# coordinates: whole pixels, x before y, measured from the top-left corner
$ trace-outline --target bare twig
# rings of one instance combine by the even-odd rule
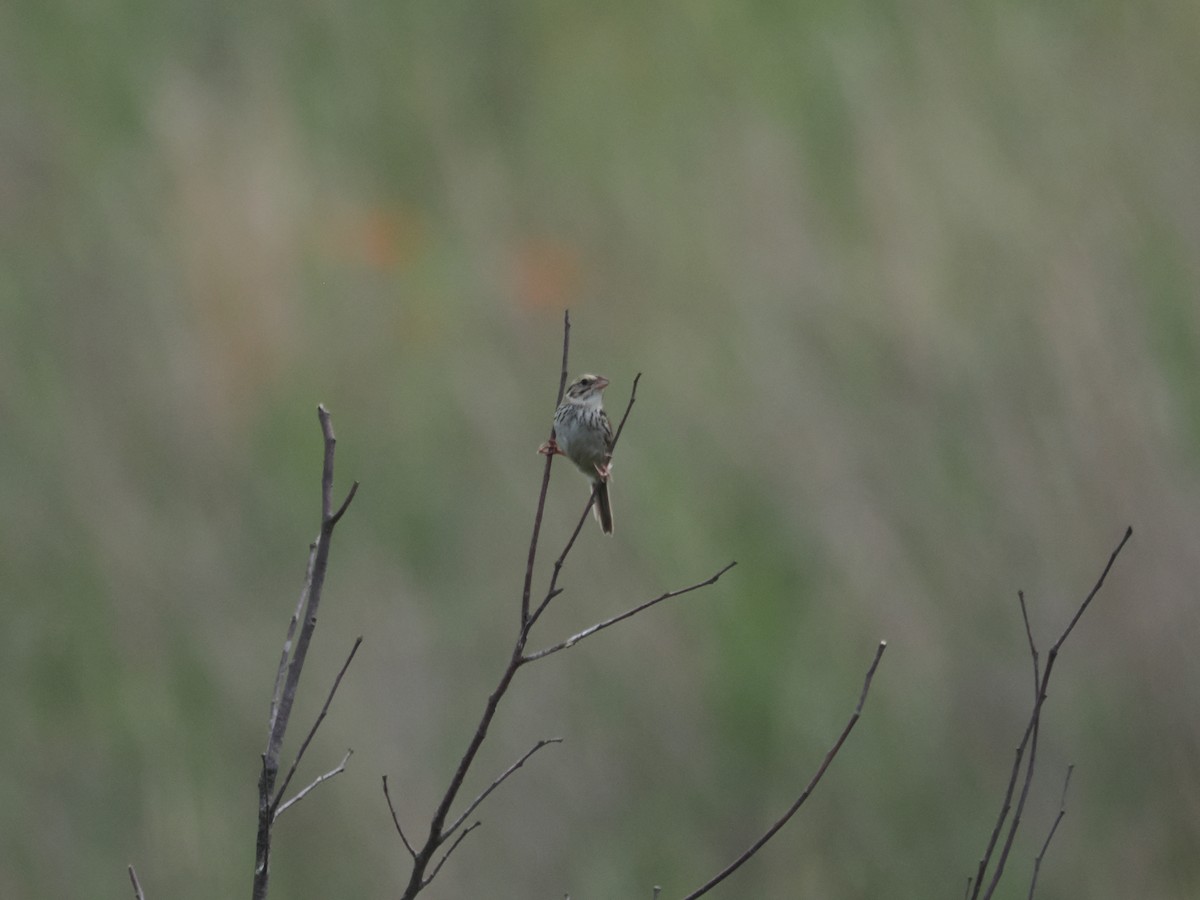
[[[1065,801],[1074,765],[1068,765],[1067,773],[1063,785],[1059,811],[1050,829],[1039,853],[1035,860],[1028,896],[1028,900],[1033,900],[1041,865],[1054,835],[1066,812]]]
[[[614,435],[612,445],[610,449],[614,451],[623,431],[626,421],[635,402],[638,384],[642,373],[638,372],[635,376],[632,386],[630,397],[627,406]]]
[[[294,612],[287,629],[272,696],[268,726],[268,741],[274,732],[279,706],[296,628],[308,598],[316,554],[317,544],[314,540],[309,546],[309,556],[303,586]]]
[[[391,799],[388,784],[388,778],[385,774],[382,778],[383,784],[383,790],[392,818],[395,827],[405,847],[411,856],[415,858],[416,854],[404,833],[398,819],[396,811]]]
[[[473,800],[458,818],[445,829],[443,836],[447,837],[459,828],[465,819],[502,783],[518,769],[535,753],[546,745],[556,743],[562,743],[562,738],[540,739],[536,744],[500,775],[482,792]]]
[[[303,620],[294,649],[289,646],[296,625],[289,626],[283,655],[290,656],[281,691],[277,682],[269,714],[270,729],[259,780],[259,802],[255,868],[252,895],[253,900],[265,900],[268,892],[272,828],[278,800],[273,797],[279,770],[279,758],[303,668],[315,628],[326,574],[333,531],[358,489],[356,481],[346,498],[335,511],[333,504],[334,461],[336,442],[329,411],[321,404],[317,409],[324,443],[321,489],[321,521],[319,535],[310,554],[305,586],[302,592]]]
[[[1011,801],[1027,745],[1033,730],[1032,720],[1015,752],[1015,757],[999,814],[995,823],[987,846],[979,861],[974,881],[977,889],[969,895],[972,899],[978,896],[978,892],[982,885],[987,866],[1011,808]]]
[[[463,831],[461,826],[488,796],[540,748],[559,739],[541,741],[498,777],[455,819],[447,825],[449,813],[486,737],[501,700],[506,694],[518,669],[535,658],[555,652],[666,599],[712,584],[734,564],[727,566],[708,580],[681,590],[670,592],[575,636],[563,645],[551,647],[531,657],[523,655],[532,628],[547,606],[562,590],[557,584],[559,574],[595,499],[595,490],[580,520],[555,564],[550,583],[542,600],[532,611],[530,602],[533,576],[553,458],[547,454],[537,503],[523,581],[519,628],[511,654],[495,687],[488,697],[473,734],[430,820],[426,837],[418,846],[409,842],[402,830],[390,796],[388,802],[396,828],[412,858],[412,869],[402,899],[411,900],[427,886],[469,831],[478,826],[478,821]],[[556,405],[560,403],[565,392],[568,374],[570,323],[569,313],[564,313],[563,354]],[[635,401],[640,372],[634,381],[629,402],[616,433],[618,439]],[[451,845],[435,865],[433,859],[448,841]],[[387,779],[383,788],[387,796]],[[550,437],[556,437],[552,426]]]
[[[521,627],[524,631],[529,623],[529,613],[531,590],[536,553],[553,459],[553,453],[546,453],[542,483],[537,504],[532,534],[528,554],[522,594],[521,615]],[[555,407],[561,402],[565,391],[568,374],[570,323],[569,310],[564,310],[564,328],[561,372]],[[550,432],[551,442],[556,438],[553,423]]]
[[[320,726],[324,720],[337,690],[363,639],[359,635],[335,679],[325,702],[322,707],[318,716],[301,745],[291,766],[276,794],[273,803],[277,807],[276,816],[295,800],[279,807],[282,798],[302,759],[304,754]],[[311,789],[312,785],[304,790]]]
[[[1035,689],[1035,699],[1040,688],[1040,679],[1039,656],[1032,633],[1023,591],[1018,591],[1018,597],[1031,657],[1033,669],[1033,685]]]
[[[598,487],[594,486],[588,501],[561,554],[555,562],[551,579],[546,595],[528,618],[526,632],[528,633],[552,600],[561,593],[563,589],[557,587],[558,577],[567,557],[587,520],[594,503]]]
[[[633,616],[661,602],[713,584],[725,573],[736,565],[736,560],[726,565],[712,576],[705,580],[681,589],[669,591],[624,612],[589,627],[563,641],[524,656],[522,662],[531,662],[568,648],[608,627]]]
[[[135,900],[145,900],[145,896],[144,894],[133,865],[128,865],[128,872],[134,891]]]
[[[312,782],[301,790],[292,798],[278,806],[275,815],[276,819],[284,811],[301,800],[318,785],[344,772],[347,763],[354,751],[349,748],[338,766],[331,770],[319,776]]]
[[[348,508],[354,498],[359,487],[359,482],[354,481],[351,486],[350,490],[338,509],[332,514],[331,521],[331,525],[336,525],[340,520]]]
[[[450,856],[470,833],[483,823],[477,820],[461,832],[440,860],[434,867],[430,875],[422,883],[422,888],[429,885],[434,879]]]
[[[1029,749],[1025,769],[1025,774],[1020,795],[1012,813],[1012,818],[994,871],[985,898],[990,898],[998,886],[1022,819],[1024,808],[1028,798],[1036,766],[1038,743],[1040,732],[1040,719],[1041,707],[1044,700],[1044,695],[1036,702],[1037,712],[1031,720],[1031,735],[1028,745]]]
[[[1068,625],[1050,650],[1050,658],[1047,663],[1047,670],[1051,665],[1061,647],[1071,633],[1082,616],[1086,611],[1103,585],[1118,556],[1133,534],[1133,528],[1129,526],[1116,548],[1112,551],[1103,571],[1087,596],[1076,612]]]
[[[821,764],[801,794],[786,812],[757,840],[730,864],[701,887],[686,896],[683,900],[692,900],[706,893],[738,869],[758,852],[790,819],[811,794],[838,753],[860,717],[876,670],[886,647],[886,641],[881,641],[877,648],[865,678],[858,702],[853,713],[834,744],[826,754]]]
[[[1048,686],[1059,651],[1103,585],[1118,556],[1133,534],[1132,527],[1128,527],[1119,543],[1112,552],[1100,576],[1048,653],[1045,666],[1037,681],[1033,707],[1022,739],[1017,749],[1003,803],[985,851],[979,862],[971,896],[972,900],[982,895],[986,900],[994,895],[1002,876],[1019,826],[1034,774],[1042,709],[1047,698]],[[999,836],[1011,810],[1012,816],[1004,842],[986,891],[983,891],[984,876],[992,858]],[[1035,673],[1038,669],[1038,655],[1029,625],[1023,592],[1018,593]],[[1021,774],[1022,761],[1025,767],[1022,789],[1015,808],[1010,806],[1016,783]]]
[[[522,662],[521,651],[526,631],[523,627],[518,637],[514,650],[496,687],[489,696],[475,731],[430,821],[427,837],[420,850],[415,854],[408,884],[402,897],[406,900],[412,900],[428,883],[425,873],[435,853],[446,839],[444,827],[449,811],[486,736],[499,704]]]

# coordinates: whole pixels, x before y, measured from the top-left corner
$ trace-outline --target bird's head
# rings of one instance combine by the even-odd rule
[[[564,397],[571,402],[588,405],[599,406],[602,400],[602,395],[609,382],[606,377],[586,373],[569,386]]]

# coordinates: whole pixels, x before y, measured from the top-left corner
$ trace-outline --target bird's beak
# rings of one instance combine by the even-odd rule
[[[595,386],[597,390],[602,390],[606,388],[609,384],[609,380],[602,376],[597,376],[597,383]]]

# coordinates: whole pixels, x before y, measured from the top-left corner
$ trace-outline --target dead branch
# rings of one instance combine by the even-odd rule
[[[281,674],[286,662],[286,676],[277,677],[269,717],[269,734],[259,780],[259,804],[255,870],[252,896],[254,900],[265,900],[268,893],[272,829],[278,810],[279,796],[273,796],[279,769],[279,758],[304,665],[315,628],[329,560],[330,547],[334,529],[356,494],[359,482],[354,482],[346,497],[335,511],[333,504],[334,462],[336,439],[328,410],[321,404],[317,409],[324,443],[321,489],[321,520],[319,534],[311,550],[299,607],[303,606],[303,620],[294,649],[291,644],[298,616],[294,616],[288,628],[280,669]],[[326,712],[323,708],[318,724]]]
[[[821,764],[800,795],[782,816],[772,825],[748,848],[732,862],[702,886],[685,896],[682,900],[693,900],[703,895],[732,874],[758,852],[790,819],[811,794],[840,750],[860,717],[876,670],[887,645],[885,641],[881,641],[877,648],[865,678],[858,702],[850,718],[837,739],[825,756]]]
[[[736,565],[736,560],[725,566],[709,578],[684,588],[666,592],[631,609],[588,627],[563,641],[524,656],[521,662],[532,662],[568,648],[604,629],[640,613],[666,600],[712,585],[725,573]]]
[[[397,830],[412,859],[410,875],[402,897],[411,900],[429,884],[464,837],[480,823],[475,823],[459,833],[435,865],[433,859],[466,820],[487,797],[541,747],[560,739],[541,741],[497,778],[454,819],[449,821],[450,812],[484,741],[501,701],[508,691],[518,669],[537,658],[551,654],[669,598],[712,584],[733,565],[727,566],[705,581],[680,590],[669,592],[634,609],[597,624],[559,645],[552,646],[532,656],[526,656],[524,651],[532,629],[551,600],[563,591],[556,582],[594,500],[594,492],[580,520],[554,565],[549,587],[536,609],[531,611],[530,602],[537,551],[554,456],[548,453],[544,466],[524,574],[520,610],[520,624],[511,653],[496,686],[488,697],[473,734],[430,820],[426,837],[418,848],[409,842],[399,824],[399,818],[389,796],[387,800]],[[562,362],[556,405],[561,402],[567,383],[569,355],[570,316],[565,312]],[[639,372],[633,384],[630,398],[614,440],[620,436],[636,398]],[[386,777],[383,787],[387,795]]]
[[[1118,556],[1133,534],[1132,527],[1128,527],[1097,580],[1049,651],[1044,669],[1038,677],[1039,656],[1028,621],[1023,592],[1018,594],[1035,674],[1035,696],[1030,716],[1021,741],[1017,748],[1003,802],[987,846],[978,864],[971,895],[972,900],[979,897],[983,889],[984,877],[992,859],[999,837],[1008,821],[1005,839],[986,890],[982,895],[986,900],[994,895],[1004,871],[1021,819],[1036,767],[1036,759],[1041,716],[1055,662],[1063,645],[1103,585]],[[1022,780],[1022,788],[1015,808],[1011,805],[1016,782]],[[1007,821],[1011,810],[1012,820]],[[1023,760],[1024,774],[1021,779]]]
[[[133,865],[128,865],[128,872],[134,891],[135,900],[145,900],[145,896],[144,894]]]
[[[1074,764],[1068,766],[1060,800],[1060,807],[1057,815],[1050,829],[1039,853],[1035,860],[1028,896],[1028,900],[1033,900],[1040,868],[1055,833],[1066,812],[1065,801],[1074,767]]]

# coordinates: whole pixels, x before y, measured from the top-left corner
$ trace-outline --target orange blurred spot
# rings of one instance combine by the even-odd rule
[[[580,255],[577,248],[552,239],[531,238],[523,241],[518,247],[515,254],[515,286],[518,302],[524,309],[559,309],[569,306],[577,294],[581,275]]]
[[[332,227],[331,243],[334,256],[340,260],[378,270],[391,270],[408,266],[422,250],[425,242],[425,229],[423,219],[415,212],[401,208],[372,208],[356,212]]]

